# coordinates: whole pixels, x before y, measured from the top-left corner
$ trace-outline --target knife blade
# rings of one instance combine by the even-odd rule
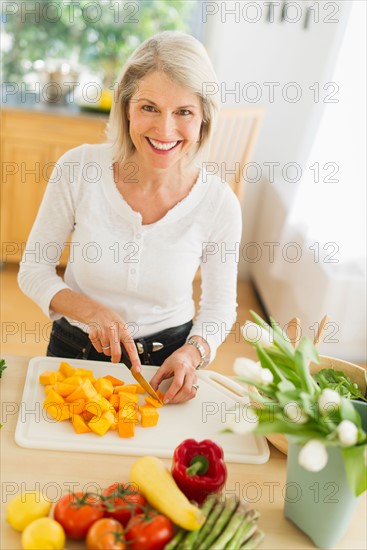
[[[161,399],[146,379],[140,372],[136,372],[135,369],[131,368],[129,369],[132,375],[135,379],[145,390],[149,395],[155,399],[160,403],[163,404],[162,400]]]
[[[121,345],[121,362],[125,367],[129,369],[132,375],[135,379],[145,390],[149,395],[155,399],[160,403],[163,404],[163,402],[147,380],[146,379],[141,372],[136,372],[133,368],[132,370],[132,365],[129,357],[124,347]]]

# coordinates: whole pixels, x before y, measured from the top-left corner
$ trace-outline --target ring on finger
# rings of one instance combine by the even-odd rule
[[[199,385],[198,384],[194,384],[191,386],[197,390],[199,389]]]
[[[104,346],[101,345],[102,350],[105,350],[110,349],[110,345]]]

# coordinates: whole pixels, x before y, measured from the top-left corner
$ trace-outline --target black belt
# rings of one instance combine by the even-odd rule
[[[142,364],[160,365],[167,357],[184,344],[189,333],[193,325],[192,320],[182,325],[166,329],[148,336],[134,339],[135,344]],[[71,345],[71,349],[75,351],[75,358],[105,361],[111,360],[105,354],[97,352],[89,339],[88,334],[75,325],[71,325],[64,317],[54,322],[54,324],[61,328],[63,333],[57,335],[60,340],[66,344]],[[122,357],[122,361],[129,367],[131,367],[131,362],[123,345],[121,345]],[[57,349],[57,356],[64,356],[61,350]],[[54,355],[56,350],[52,350]],[[72,355],[67,355],[67,357],[72,357]]]

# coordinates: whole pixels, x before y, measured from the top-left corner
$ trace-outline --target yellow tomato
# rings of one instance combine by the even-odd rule
[[[6,518],[12,527],[18,531],[23,531],[27,525],[36,519],[44,517],[49,514],[51,507],[51,502],[47,501],[39,492],[24,492],[18,494],[9,501],[6,506]]]
[[[63,550],[65,542],[65,534],[62,526],[53,519],[44,517],[35,520],[28,525],[24,530],[22,534],[22,548],[25,550]]]

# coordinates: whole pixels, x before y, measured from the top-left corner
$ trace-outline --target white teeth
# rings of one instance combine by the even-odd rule
[[[150,138],[148,138],[149,142],[157,149],[162,150],[169,150],[176,146],[176,145],[178,142],[179,141],[164,143],[158,142]]]

